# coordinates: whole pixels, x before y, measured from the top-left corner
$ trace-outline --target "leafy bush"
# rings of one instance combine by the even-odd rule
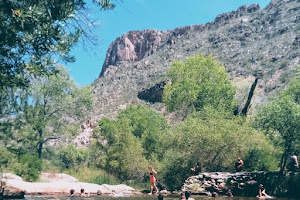
[[[267,149],[263,149],[253,148],[255,149],[251,149],[246,155],[244,160],[245,166],[244,164],[244,169],[247,171],[272,171],[277,170],[279,161],[278,156],[275,154],[274,156],[275,151],[271,152],[266,150]]]
[[[72,168],[74,169],[78,168],[78,166],[85,164],[87,164],[88,158],[88,150],[86,149],[78,149],[72,144],[68,144],[61,149],[59,153],[59,157],[61,162],[61,168],[64,169],[68,169]]]
[[[41,172],[42,168],[42,160],[38,158],[38,156],[28,154],[24,154],[19,157],[17,163],[14,163],[12,168],[15,173],[20,176],[26,181],[30,181],[32,182],[38,180],[40,172]]]

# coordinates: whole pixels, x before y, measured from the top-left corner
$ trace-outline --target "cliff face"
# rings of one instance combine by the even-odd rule
[[[109,47],[107,51],[106,57],[100,76],[102,76],[110,64],[114,66],[121,64],[125,62],[138,61],[142,59],[146,56],[156,53],[157,48],[163,43],[165,42],[166,34],[165,32],[154,30],[145,30],[143,31],[131,31],[116,39]]]
[[[96,119],[106,116],[115,116],[117,112],[131,103],[147,103],[146,98],[142,100],[137,97],[140,92],[146,91],[161,82],[167,81],[166,73],[171,63],[176,59],[183,60],[187,57],[203,53],[207,55],[211,54],[222,64],[230,74],[233,81],[240,85],[236,80],[242,80],[247,83],[243,89],[238,88],[239,92],[239,101],[243,104],[243,99],[249,90],[254,77],[258,74],[263,74],[258,84],[258,89],[254,98],[253,104],[259,104],[270,94],[280,90],[288,81],[291,77],[293,68],[300,62],[300,0],[272,0],[266,8],[260,9],[258,5],[242,6],[236,11],[218,15],[214,21],[206,24],[182,27],[167,31],[150,30],[136,31],[131,31],[116,39],[110,46],[99,78],[93,83],[95,95],[96,107],[94,115]],[[158,110],[164,110],[162,104],[158,103],[148,104]]]
[[[259,5],[252,5],[250,6],[244,6],[240,7],[237,11],[233,11],[229,13],[222,14],[217,16],[214,23],[209,23],[205,25],[188,26],[184,27],[177,28],[173,30],[167,31],[151,30],[135,31],[131,31],[122,35],[122,36],[117,38],[109,47],[107,51],[106,58],[103,65],[100,75],[100,77],[104,75],[105,72],[110,65],[115,66],[122,64],[127,62],[138,61],[157,52],[157,50],[167,44],[169,45],[174,44],[175,38],[193,31],[196,27],[197,30],[203,30],[215,25],[222,24],[231,19],[240,17],[250,13],[258,11],[260,9]]]

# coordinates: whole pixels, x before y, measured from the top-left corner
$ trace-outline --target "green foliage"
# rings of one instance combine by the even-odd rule
[[[294,68],[293,78],[287,86],[286,90],[282,91],[281,96],[288,96],[294,101],[298,104],[300,105],[300,65]]]
[[[300,105],[296,103],[288,96],[282,96],[262,106],[256,116],[256,126],[266,131],[266,134],[270,135],[270,138],[280,147],[278,148],[283,148],[283,151],[280,166],[282,171],[287,163],[287,158],[297,151],[299,146],[300,134],[299,129],[300,131]]]
[[[178,189],[187,177],[190,168],[194,166],[197,160],[200,160],[205,171],[233,171],[234,167],[234,163],[237,156],[245,157],[253,148],[258,148],[270,153],[272,156],[275,148],[268,142],[263,134],[254,130],[243,118],[223,114],[212,109],[204,109],[206,111],[189,117],[175,127],[171,129],[165,145],[166,151],[162,172],[164,182],[172,189]],[[274,167],[272,165],[265,167]]]
[[[139,106],[130,106],[119,114],[118,119],[119,121],[123,121],[127,124],[127,120],[132,129],[131,131],[133,135],[137,137],[141,140],[144,150],[144,154],[147,159],[158,157],[161,158],[164,150],[161,146],[162,144],[162,136],[166,131],[168,127],[166,119],[160,114],[155,111],[144,106],[137,105]]]
[[[300,67],[295,68],[294,78],[287,86],[285,90],[283,91],[276,97],[262,106],[257,113],[255,119],[255,125],[266,132],[270,137],[274,143],[279,148],[283,149],[281,158],[280,167],[283,171],[286,165],[288,157],[295,153],[299,152],[300,142],[300,85],[299,83],[300,77],[299,75]]]
[[[79,181],[84,182],[99,184],[108,184],[112,185],[121,184],[121,181],[119,180],[114,176],[110,174],[103,170],[85,166],[78,166],[78,168],[76,170],[72,169],[65,170],[62,172],[70,175],[76,177]]]
[[[252,148],[246,155],[244,160],[245,166],[244,164],[244,169],[247,171],[273,171],[277,170],[278,162],[279,164],[278,160],[277,153],[274,155],[275,152],[270,152],[269,149],[263,148]]]
[[[194,167],[195,161],[199,159],[197,155],[193,156],[198,158],[192,159],[191,156],[186,154],[182,155],[182,151],[179,151],[175,146],[173,151],[173,149],[171,149],[167,151],[163,162],[163,166],[160,177],[162,178],[162,182],[171,190],[177,189],[181,189],[180,188],[189,175],[190,167]]]
[[[236,104],[234,100],[235,90],[231,84],[229,74],[225,72],[225,68],[218,63],[212,56],[199,55],[188,58],[185,62],[177,61],[173,62],[168,72],[168,77],[171,78],[172,83],[165,86],[163,97],[163,102],[167,105],[168,110],[173,111],[177,109],[194,108],[197,110],[201,110],[204,106],[209,105],[227,110],[232,111]]]
[[[143,151],[140,140],[131,133],[129,124],[125,122],[121,123],[117,125],[119,125],[117,130],[111,136],[111,132],[106,132],[104,129],[100,132],[109,140],[110,146],[106,150],[106,156],[103,157],[103,162],[104,168],[115,175],[123,180],[128,179],[141,179],[143,176],[143,174],[147,167],[146,159],[143,155]],[[100,121],[100,126],[103,124],[105,127],[105,121]]]
[[[17,175],[21,176],[25,181],[34,181],[38,180],[40,172],[41,172],[42,168],[42,160],[39,159],[38,156],[36,156],[28,154],[24,154],[19,157],[16,163],[13,163],[13,170],[16,174]]]
[[[88,156],[89,156],[88,151],[87,149],[78,149],[72,144],[68,144],[61,149],[59,153],[59,159],[61,162],[61,169],[72,169],[77,170],[78,167],[82,165],[87,164]]]
[[[93,97],[92,90],[90,86],[77,89],[76,85],[65,68],[61,66],[56,67],[57,73],[46,78],[37,78],[32,81],[32,86],[30,89],[30,96],[27,98],[30,100],[24,110],[24,114],[20,116],[21,121],[25,121],[25,126],[29,137],[31,137],[30,141],[38,143],[37,153],[41,159],[43,146],[48,140],[60,138],[62,136],[57,133],[67,132],[69,130],[64,128],[69,126],[68,117],[75,119],[82,117],[88,111],[92,109],[93,105]]]
[[[43,74],[52,73],[52,57],[58,58],[68,62],[74,61],[74,57],[69,54],[71,48],[78,40],[80,35],[84,32],[84,35],[91,39],[91,36],[87,30],[90,30],[87,24],[89,20],[86,16],[86,0],[76,0],[54,1],[41,0],[37,1],[33,0],[18,0],[14,1],[0,1],[0,30],[2,30],[0,34],[0,53],[1,57],[0,72],[0,91],[6,87],[12,88],[15,86],[24,88],[29,82],[25,75],[28,73],[39,76]],[[116,6],[108,0],[102,1],[97,1],[93,0],[100,8],[107,9],[113,8]]]
[[[151,160],[152,164],[155,160],[162,159],[163,155],[164,147],[162,146],[163,142],[163,135],[166,131],[168,127],[166,119],[155,111],[139,105],[137,106],[129,106],[119,114],[116,120],[110,120],[104,117],[99,123],[100,130],[98,134],[94,132],[94,137],[99,138],[100,136],[107,140],[107,145],[95,141],[92,147],[99,146],[99,154],[102,155],[101,165],[106,169],[115,174],[120,178],[124,180],[127,179],[137,179],[142,180],[144,173],[147,169],[148,160]]]
[[[17,160],[17,156],[11,152],[2,144],[0,146],[1,149],[0,154],[0,171],[2,172],[8,170],[8,171],[12,171],[12,168],[11,168],[14,162],[15,163]]]

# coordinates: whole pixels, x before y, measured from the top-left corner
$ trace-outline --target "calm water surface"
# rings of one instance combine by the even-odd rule
[[[157,200],[157,196],[153,195],[154,196],[143,195],[145,196],[141,196],[121,197],[101,196],[94,196],[82,198],[83,197],[62,197],[64,196],[56,197],[45,197],[31,196],[24,198],[27,200],[78,200],[82,199],[91,200]],[[250,197],[217,197],[215,198],[211,197],[195,196],[191,196],[197,200],[257,200],[260,198]],[[175,196],[171,195],[173,196],[165,196],[165,200],[180,200],[179,196]],[[273,198],[273,200],[295,200],[297,199],[285,198]]]

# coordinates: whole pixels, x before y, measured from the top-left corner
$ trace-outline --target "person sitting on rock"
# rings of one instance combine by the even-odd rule
[[[198,174],[202,171],[202,167],[200,161],[197,161],[196,166],[195,167],[190,169],[191,174],[194,175],[200,175]]]
[[[293,172],[297,170],[299,164],[298,163],[297,157],[294,153],[294,155],[290,157],[289,167],[292,172],[293,170]]]
[[[243,168],[244,163],[240,157],[238,157],[237,159],[237,163],[236,161],[235,166],[236,172],[241,172],[242,170],[242,166]]]
[[[233,195],[231,191],[231,189],[228,189],[227,193],[226,191],[226,196],[231,197],[233,197]]]
[[[212,195],[212,197],[218,197],[219,196],[217,192],[213,192]]]
[[[189,191],[185,191],[184,195],[185,195],[186,200],[195,200],[195,199],[191,197],[190,198],[191,194]]]
[[[268,195],[265,191],[265,189],[263,189],[263,185],[261,183],[259,186],[259,194],[256,196],[259,198],[274,198],[272,196]]]

